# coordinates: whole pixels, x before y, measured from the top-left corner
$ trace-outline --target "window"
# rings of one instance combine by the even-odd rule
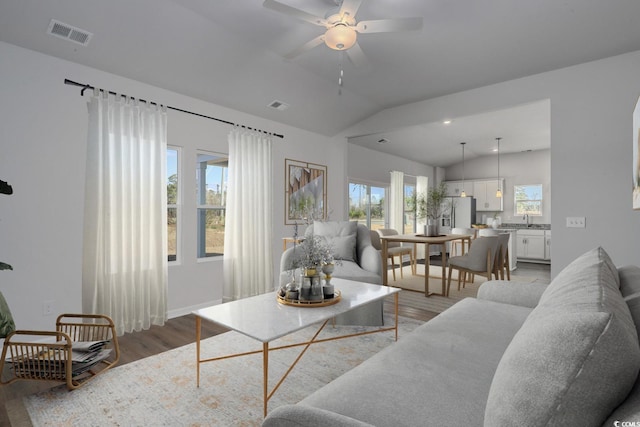
[[[385,227],[385,197],[386,189],[382,187],[378,187],[366,184],[351,182],[349,185],[349,219],[357,221],[362,224],[373,230],[379,229]]]
[[[415,203],[414,204],[415,197],[416,185],[412,184],[404,184],[404,213],[403,218],[404,230],[398,230],[399,234],[407,234],[414,233],[416,229],[415,216],[416,218]]]
[[[228,176],[228,156],[220,154],[199,152],[197,156],[197,169],[196,173],[197,181],[197,257],[202,258],[220,256],[224,254],[224,242],[225,220]]]
[[[515,197],[514,210],[516,216],[525,215],[539,216],[542,215],[542,184],[537,184],[535,185],[518,185],[514,186],[514,193]]]
[[[167,245],[168,261],[177,261],[178,257],[178,227],[179,223],[178,219],[179,215],[179,178],[180,174],[179,167],[179,149],[175,147],[167,147],[166,165],[167,205]]]

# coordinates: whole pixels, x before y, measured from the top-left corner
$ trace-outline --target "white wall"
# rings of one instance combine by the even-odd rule
[[[401,127],[433,122],[507,108],[549,98],[551,102],[551,187],[553,243],[552,276],[578,256],[595,246],[604,246],[617,265],[637,263],[640,243],[635,231],[640,229],[640,211],[633,211],[631,207],[632,136],[632,113],[640,92],[640,51],[606,59],[402,106],[382,111],[344,132],[345,136],[373,133]],[[586,229],[565,228],[567,216],[586,216]]]
[[[531,222],[535,224],[551,224],[551,185],[550,181],[551,173],[550,150],[538,150],[529,152],[505,154],[500,154],[500,177],[504,179],[503,198],[503,211],[498,213],[503,222],[523,223],[522,217],[514,217],[514,185],[542,184],[543,192],[543,209],[542,216],[531,217]],[[483,156],[465,161],[464,175],[466,180],[481,179],[495,179],[497,174],[497,156]],[[446,180],[462,180],[463,174],[461,162],[446,168]],[[492,215],[486,212],[481,212],[491,219]]]
[[[42,302],[54,300],[54,313],[81,312],[81,280],[82,236],[87,119],[86,102],[79,95],[79,89],[62,84],[65,78],[106,88],[114,91],[285,135],[284,139],[274,138],[274,225],[274,281],[278,271],[283,237],[292,235],[292,227],[284,225],[284,158],[317,162],[328,166],[328,204],[335,210],[334,218],[339,219],[339,212],[346,212],[345,193],[346,145],[341,138],[335,140],[188,97],[0,42],[0,178],[14,186],[14,195],[0,195],[0,260],[12,264],[14,271],[0,273],[0,288],[10,305],[18,326],[24,329],[51,328],[56,316],[43,316]],[[227,136],[230,126],[170,110],[168,129],[169,144],[182,147],[184,207],[183,216],[182,264],[169,267],[169,309],[171,317],[188,312],[193,308],[222,300],[222,260],[197,262],[195,258],[195,154],[197,149],[227,153]]]
[[[381,184],[390,185],[390,171],[400,171],[405,173],[407,181],[415,183],[415,176],[425,176],[429,177],[431,186],[435,177],[435,168],[416,162],[411,161],[395,156],[390,155],[353,144],[348,144],[348,163],[347,172],[348,178],[363,181]]]

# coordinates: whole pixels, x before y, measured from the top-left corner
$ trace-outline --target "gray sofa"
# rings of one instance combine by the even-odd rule
[[[322,222],[316,221],[305,229],[305,237],[314,235],[322,236],[333,249],[333,256],[340,261],[335,267],[332,277],[340,278],[382,285],[382,263],[379,252],[372,246],[369,228],[354,221],[330,221]],[[340,316],[336,318],[336,324],[378,326],[383,325],[383,301],[377,301]],[[295,266],[302,253],[301,246],[304,242],[297,246],[289,248],[282,253],[280,265],[280,285],[286,284],[291,278],[292,270]]]
[[[481,287],[477,298],[464,299],[387,348],[296,404],[275,408],[264,421],[263,426],[526,426],[598,426],[637,425],[640,420],[640,349],[638,335],[640,324],[640,268],[636,266],[616,268],[602,247],[581,256],[563,270],[549,285],[500,281],[485,282]]]

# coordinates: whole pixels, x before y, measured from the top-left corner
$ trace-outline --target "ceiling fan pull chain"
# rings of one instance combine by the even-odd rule
[[[344,72],[342,63],[343,63],[344,54],[341,50],[339,53],[339,74],[338,83],[339,89],[338,94],[340,95],[342,94],[343,80]]]

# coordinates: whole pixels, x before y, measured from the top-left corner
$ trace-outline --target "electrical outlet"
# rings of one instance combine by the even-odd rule
[[[566,220],[566,227],[571,228],[585,228],[586,226],[586,218],[584,217],[567,217]]]
[[[43,304],[43,316],[53,315],[53,309],[55,301],[51,300],[47,301],[44,301]]]

